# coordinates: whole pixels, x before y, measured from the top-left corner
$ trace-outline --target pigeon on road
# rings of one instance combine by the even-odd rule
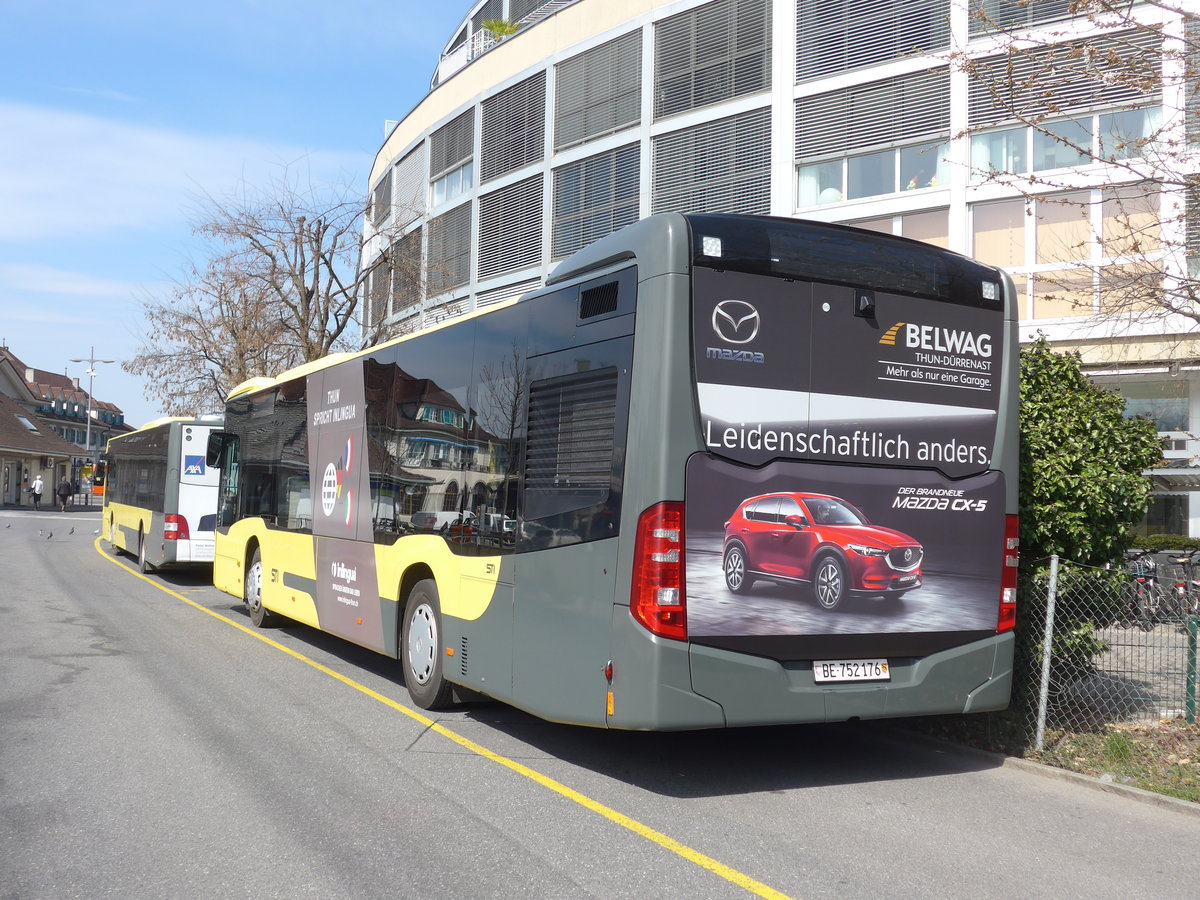
[[[70,535],[74,534],[74,527],[72,526],[69,531],[68,534]]]
[[[46,539],[49,540],[53,537],[53,533],[52,531],[47,534]]]

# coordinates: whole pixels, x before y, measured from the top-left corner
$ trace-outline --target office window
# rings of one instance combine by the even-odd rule
[[[660,118],[764,90],[770,87],[771,47],[771,12],[768,0],[718,0],[693,10],[669,18],[657,24],[655,47],[655,117]]]
[[[555,170],[552,233],[552,254],[555,259],[561,258],[626,225],[637,221],[639,208],[639,145],[630,144],[607,153],[588,158]]]
[[[635,31],[596,47],[561,63],[556,67],[555,104],[555,149],[559,150],[637,124],[640,120],[642,32]]]
[[[652,147],[653,184],[652,189],[652,208],[655,213],[670,211],[768,213],[770,208],[770,114],[768,109],[760,109],[656,137]]]

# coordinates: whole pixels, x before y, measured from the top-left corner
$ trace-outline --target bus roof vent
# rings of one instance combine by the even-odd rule
[[[612,281],[581,290],[579,305],[579,320],[585,320],[612,313],[618,309],[618,281]]]

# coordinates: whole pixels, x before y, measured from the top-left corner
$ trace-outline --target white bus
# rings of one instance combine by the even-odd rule
[[[179,565],[211,564],[214,557],[214,530],[219,472],[206,465],[205,450],[209,434],[223,425],[221,415],[192,418],[171,417],[158,419],[133,432],[110,439],[105,456],[106,472],[102,527],[113,549],[136,555],[141,571]]]

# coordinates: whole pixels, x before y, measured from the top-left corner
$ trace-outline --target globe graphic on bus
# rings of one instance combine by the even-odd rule
[[[321,491],[321,504],[323,513],[327,517],[332,515],[338,496],[338,483],[336,467],[330,462],[324,472]]]

